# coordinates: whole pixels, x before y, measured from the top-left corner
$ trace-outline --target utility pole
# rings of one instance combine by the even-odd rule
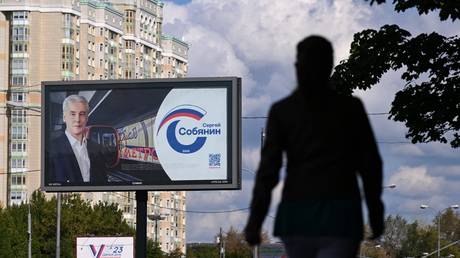
[[[60,258],[60,230],[61,212],[61,194],[59,191],[57,194],[57,217],[56,236],[56,258]]]
[[[223,239],[222,228],[220,228],[219,239],[219,258],[225,258],[225,247]]]
[[[32,256],[32,228],[31,211],[30,202],[31,201],[27,200],[28,204],[28,229],[27,234],[28,232],[28,258],[31,258]]]

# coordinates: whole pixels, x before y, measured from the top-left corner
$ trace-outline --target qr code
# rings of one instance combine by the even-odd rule
[[[221,165],[221,154],[209,154],[209,167],[220,167]]]

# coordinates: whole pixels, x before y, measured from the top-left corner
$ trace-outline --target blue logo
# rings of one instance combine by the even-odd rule
[[[215,135],[221,133],[220,129],[213,128],[215,127],[220,127],[220,124],[209,124],[203,123],[201,128],[196,127],[192,128],[187,128],[181,127],[177,130],[178,125],[181,120],[185,118],[191,119],[199,121],[206,115],[206,111],[197,106],[186,105],[182,105],[176,107],[169,111],[161,121],[157,131],[157,135],[162,127],[169,122],[166,131],[167,140],[172,149],[179,153],[186,154],[191,154],[201,149],[205,143],[208,135]],[[188,145],[180,143],[176,135],[176,130],[180,135],[197,136],[194,142]]]

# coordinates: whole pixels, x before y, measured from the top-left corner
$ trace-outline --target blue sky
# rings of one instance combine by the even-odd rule
[[[265,116],[270,104],[289,94],[296,87],[293,67],[296,43],[309,34],[320,34],[330,39],[334,45],[336,63],[347,57],[353,34],[367,28],[379,29],[383,24],[396,24],[408,30],[414,35],[435,31],[444,35],[460,35],[460,22],[440,22],[437,14],[420,16],[414,11],[398,14],[394,12],[390,4],[369,6],[368,2],[356,0],[327,1],[305,0],[277,1],[261,0],[175,0],[165,2],[163,27],[165,32],[182,39],[190,44],[189,61],[189,76],[238,76],[243,78],[243,116]],[[422,203],[431,205],[434,209],[442,209],[452,204],[460,204],[460,195],[458,191],[460,184],[460,150],[439,143],[421,144],[390,144],[380,143],[379,147],[385,166],[384,184],[397,184],[397,189],[385,190],[384,197],[387,214],[399,214],[410,220],[418,219],[426,222],[432,220],[433,214],[418,208]],[[187,194],[187,210],[226,210],[248,207],[251,195],[255,170],[259,159],[260,145],[260,131],[266,121],[260,120],[243,120],[243,186],[241,191],[219,191],[191,192]],[[247,211],[221,214],[187,214],[187,242],[212,242],[220,227],[227,229],[232,226],[242,230],[247,218]],[[395,93],[403,86],[399,72],[392,72],[385,75],[379,84],[365,92],[355,92],[365,103],[368,113],[388,112]],[[404,137],[406,130],[403,124],[388,120],[386,116],[370,116],[378,142],[407,141]],[[281,182],[274,192],[270,214],[274,216],[282,185]],[[273,220],[267,218],[263,228],[271,233]]]

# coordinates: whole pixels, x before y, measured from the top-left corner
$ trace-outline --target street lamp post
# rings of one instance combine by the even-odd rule
[[[162,215],[154,214],[150,214],[146,216],[150,219],[150,220],[155,221],[155,242],[157,245],[158,241],[158,221],[164,220],[164,217],[160,216]]]
[[[450,209],[458,209],[459,207],[459,205],[452,205],[439,211],[438,212],[439,216],[437,220],[438,239],[437,244],[437,257],[440,258],[440,229],[441,219],[441,215],[445,210]],[[436,210],[429,206],[425,204],[421,204],[420,207],[422,209],[426,209],[430,208],[436,211]]]

